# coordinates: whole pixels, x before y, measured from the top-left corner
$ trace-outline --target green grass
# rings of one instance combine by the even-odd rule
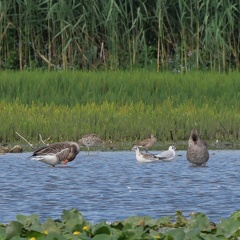
[[[51,135],[52,141],[77,140],[81,135],[93,132],[99,134],[104,140],[123,141],[131,141],[148,137],[152,132],[156,135],[159,141],[170,141],[170,131],[172,129],[175,141],[188,139],[191,128],[196,127],[200,131],[202,138],[209,140],[233,140],[238,141],[240,125],[240,88],[239,73],[224,74],[204,72],[195,72],[187,74],[160,73],[145,71],[122,72],[37,72],[0,72],[0,89],[1,133],[0,137],[2,142],[15,142],[20,139],[15,133],[16,131],[32,141],[37,141],[39,133],[45,138]]]
[[[96,72],[37,72],[0,72],[0,90],[1,92],[0,99],[10,103],[17,99],[20,103],[30,105],[34,102],[36,104],[50,104],[74,106],[78,103],[83,104],[91,103],[102,104],[107,101],[121,106],[127,103],[135,103],[142,102],[147,105],[151,105],[156,106],[169,99],[173,101],[175,107],[187,102],[191,102],[198,107],[207,103],[218,110],[227,105],[235,107],[239,107],[240,88],[239,73],[235,73],[224,74],[204,72],[195,72],[187,74],[176,74],[167,72],[161,73],[140,70],[138,71],[128,71],[104,72],[100,71]]]

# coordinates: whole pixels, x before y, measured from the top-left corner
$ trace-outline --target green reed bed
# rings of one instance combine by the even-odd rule
[[[159,70],[168,69],[173,69],[186,72],[192,69],[207,69],[217,71],[226,71],[240,68],[239,55],[240,34],[239,27],[240,5],[239,1],[211,1],[207,0],[199,1],[176,0],[166,1],[161,0],[143,1],[114,0],[76,1],[63,0],[59,1],[48,0],[35,2],[23,0],[2,0],[0,11],[0,69],[84,69],[133,69],[141,67]]]
[[[227,74],[220,74],[212,72],[194,72],[187,74],[177,74],[166,72],[161,73],[139,70],[139,71],[93,72],[82,72],[78,71],[64,72],[0,72],[0,100],[11,102],[18,100],[21,104],[31,105],[33,101],[36,104],[48,104],[53,103],[57,105],[66,105],[70,107],[79,104],[95,103],[100,105],[105,102],[114,103],[120,106],[130,103],[134,103],[143,102],[143,104],[156,106],[162,103],[168,99],[172,100],[174,107],[190,101],[197,107],[207,104],[219,110],[226,106],[230,106],[238,108],[240,104],[239,100],[240,94],[240,84],[239,80],[240,74],[236,72]]]
[[[240,112],[234,112],[232,108],[225,107],[219,112],[211,106],[207,105],[197,108],[191,102],[182,104],[177,107],[174,107],[173,101],[167,100],[160,105],[155,106],[145,105],[143,102],[126,104],[122,106],[112,103],[106,102],[100,105],[93,103],[89,103],[84,105],[78,104],[72,107],[64,106],[58,106],[54,104],[46,105],[39,104],[23,105],[17,101],[12,103],[0,102],[1,118],[1,141],[6,142],[15,142],[20,140],[15,132],[17,131],[29,140],[34,142],[38,141],[38,135],[39,133],[45,138],[52,136],[52,141],[73,140],[77,140],[81,135],[94,132],[98,134],[103,138],[107,140],[120,141],[132,141],[148,137],[150,133],[154,133],[158,137],[159,141],[171,141],[170,134],[172,130],[175,141],[182,140],[186,140],[192,127],[199,128],[203,138],[213,140],[217,139],[234,140],[238,140],[239,134]]]
[[[159,73],[146,71],[122,72],[37,72],[0,72],[0,91],[1,131],[0,140],[4,142],[10,142],[19,140],[16,131],[33,141],[37,141],[39,133],[46,137],[51,135],[53,141],[70,139],[77,140],[81,135],[93,132],[98,134],[106,140],[121,141],[131,141],[147,137],[152,133],[156,134],[159,140],[166,141],[171,140],[170,131],[173,131],[174,141],[187,139],[191,128],[195,127],[199,129],[203,138],[210,139],[238,140],[239,136],[240,114],[239,107],[240,88],[239,73],[233,73],[226,74],[195,72],[188,74]]]

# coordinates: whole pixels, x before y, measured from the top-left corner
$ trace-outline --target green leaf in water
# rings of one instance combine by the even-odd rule
[[[19,222],[15,221],[12,221],[7,225],[6,230],[7,239],[10,239],[15,236],[20,236],[21,233],[23,228],[23,224]]]
[[[110,235],[111,233],[111,227],[107,224],[103,222],[100,223],[94,226],[93,230],[93,234],[95,235],[102,234]]]
[[[183,229],[182,228],[178,228],[176,229],[170,230],[165,233],[167,235],[165,236],[170,236],[174,239],[180,239],[178,240],[185,239],[185,233]]]

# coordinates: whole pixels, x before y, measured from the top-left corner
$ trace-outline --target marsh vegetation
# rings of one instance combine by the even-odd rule
[[[121,69],[148,68],[158,70],[190,71],[192,69],[212,70],[221,72],[239,68],[239,51],[240,37],[239,27],[240,5],[239,1],[202,1],[170,0],[139,1],[117,0],[107,1],[103,0],[79,1],[57,1],[47,0],[43,2],[20,0],[2,0],[0,7],[0,69],[76,69],[94,70],[99,69]]]
[[[238,110],[240,106],[239,100],[240,86],[238,72],[225,74],[206,72],[194,72],[186,74],[177,74],[166,72],[161,73],[139,70],[140,71],[92,72],[82,72],[78,71],[64,72],[8,72],[4,71],[0,73],[1,142],[15,142],[19,140],[16,131],[25,136],[32,142],[37,142],[39,133],[45,138],[52,136],[52,141],[70,140],[77,140],[81,135],[95,132],[105,140],[122,141],[132,141],[149,137],[151,133],[155,134],[160,142],[171,140],[170,130],[172,131],[175,141],[188,139],[192,127],[198,128],[203,139],[212,140],[223,140],[238,141],[239,135],[240,114]]]

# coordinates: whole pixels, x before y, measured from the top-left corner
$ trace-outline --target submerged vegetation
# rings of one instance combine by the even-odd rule
[[[17,215],[15,221],[0,225],[0,238],[6,240],[14,239],[15,240],[46,240],[50,239],[67,240],[78,240],[76,239],[88,240],[92,239],[99,240],[130,240],[143,239],[154,240],[158,239],[165,240],[204,239],[220,239],[224,240],[231,239],[239,239],[240,235],[240,211],[235,212],[228,219],[221,219],[221,222],[216,224],[212,222],[202,213],[193,213],[189,219],[182,215],[181,211],[177,211],[174,217],[164,217],[157,219],[153,219],[147,216],[133,216],[121,221],[111,223],[101,222],[94,224],[87,221],[76,209],[68,210],[64,210],[61,219],[53,220],[49,218],[43,223],[40,222],[37,214],[27,216],[21,215]]]
[[[175,141],[188,139],[191,128],[196,127],[200,132],[203,139],[210,140],[222,140],[239,141],[240,112],[236,109],[240,109],[239,95],[240,91],[239,73],[222,74],[206,72],[194,72],[186,74],[161,73],[145,71],[87,72],[38,72],[10,72],[2,71],[0,75],[0,80],[1,142],[15,142],[19,141],[16,131],[25,136],[30,140],[34,142],[38,141],[39,132],[44,138],[52,136],[52,141],[77,140],[81,135],[94,132],[106,140],[121,141],[131,141],[148,137],[152,132],[156,135],[159,141],[171,141],[171,130]]]

